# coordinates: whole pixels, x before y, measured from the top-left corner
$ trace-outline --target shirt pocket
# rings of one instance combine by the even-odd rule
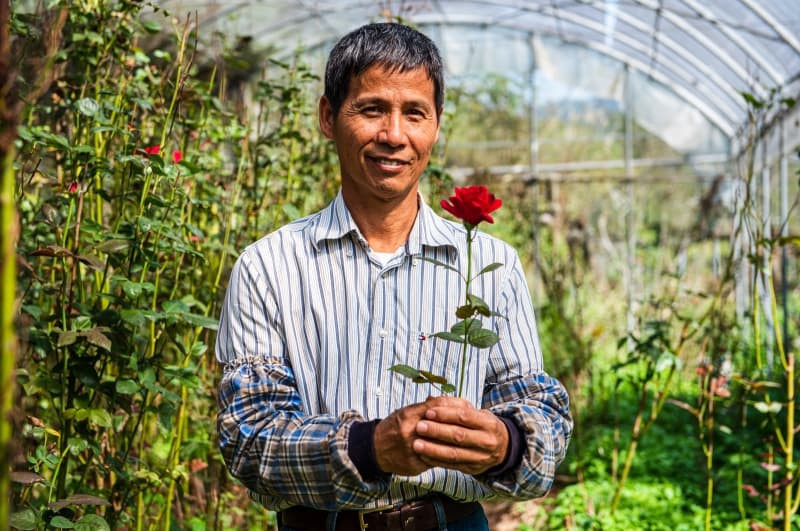
[[[420,330],[417,339],[416,349],[411,349],[412,358],[416,358],[417,365],[409,364],[420,370],[424,370],[447,379],[448,383],[457,387],[463,348],[463,344],[434,336],[436,332],[449,331],[449,326],[438,330]]]

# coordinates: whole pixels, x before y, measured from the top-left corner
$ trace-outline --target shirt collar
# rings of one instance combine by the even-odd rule
[[[418,193],[419,208],[417,217],[410,233],[406,246],[406,253],[413,255],[421,254],[423,246],[434,247],[447,247],[458,250],[452,239],[456,236],[452,224],[435,214],[423,199],[422,195]],[[343,199],[340,189],[333,201],[321,212],[313,232],[313,242],[317,250],[323,240],[337,240],[354,233],[366,249],[368,244],[355,223]]]
[[[412,227],[406,247],[408,254],[414,255],[421,254],[423,246],[434,247],[447,247],[457,252],[457,247],[453,242],[456,235],[452,224],[439,216],[428,206],[421,194],[418,193],[419,207],[417,218],[413,227]]]
[[[320,243],[326,240],[338,240],[349,234],[353,233],[357,235],[358,239],[366,246],[366,241],[360,232],[344,202],[340,189],[333,201],[324,209],[320,213],[315,227],[313,231],[313,242],[318,251]]]

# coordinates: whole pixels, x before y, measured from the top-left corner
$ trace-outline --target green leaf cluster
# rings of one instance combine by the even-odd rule
[[[424,370],[417,369],[405,364],[396,364],[389,368],[389,370],[410,379],[415,383],[420,384],[427,383],[439,388],[444,393],[451,393],[455,391],[456,387],[448,382],[446,378]]]
[[[476,318],[468,317],[459,321],[451,327],[450,331],[434,333],[433,337],[461,343],[468,342],[466,343],[477,348],[488,348],[496,344],[500,340],[495,332],[489,329],[484,328],[480,320]],[[462,308],[469,308],[468,316],[474,313],[481,313],[480,309],[472,303],[459,308],[459,312]],[[481,301],[484,304],[480,308],[485,308],[488,312],[488,307]]]

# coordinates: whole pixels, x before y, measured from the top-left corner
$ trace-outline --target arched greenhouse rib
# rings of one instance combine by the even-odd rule
[[[701,112],[729,138],[747,119],[746,104],[739,94],[744,91],[761,98],[776,87],[789,96],[797,92],[797,77],[800,72],[800,27],[796,2],[741,0],[702,2],[695,0],[673,0],[665,2],[654,0],[569,0],[548,2],[460,1],[411,1],[378,3],[361,1],[247,2],[197,2],[177,0],[161,3],[176,12],[196,9],[203,25],[238,34],[252,35],[258,42],[289,50],[301,45],[306,48],[325,47],[333,40],[366,19],[378,20],[386,12],[406,17],[421,28],[442,28],[475,27],[486,33],[506,29],[531,37],[548,36],[589,48],[623,63],[666,86]],[[506,53],[501,49],[490,50],[489,57]],[[507,75],[527,76],[525,68]]]

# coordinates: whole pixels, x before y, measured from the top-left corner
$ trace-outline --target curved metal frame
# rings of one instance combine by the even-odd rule
[[[632,66],[646,75],[652,77],[676,92],[691,94],[695,78],[683,68],[667,58],[662,58],[660,64],[673,72],[673,76],[666,76],[622,50],[608,46],[601,42],[576,38],[567,38],[562,31],[557,36],[567,41],[589,47]],[[723,117],[745,112],[746,108],[743,103],[736,109],[722,103],[711,94],[704,105],[698,108],[710,119],[724,131],[733,132],[733,121]],[[561,13],[560,17],[582,27],[603,34],[603,27],[597,22],[578,15]],[[448,24],[471,25],[485,24],[477,17],[463,16],[457,17],[449,17]],[[644,53],[648,48],[638,41],[621,33],[616,38],[631,48]],[[734,101],[739,101],[739,93],[727,84],[717,84],[718,88]],[[527,26],[518,26],[512,23],[495,21],[494,25],[520,31],[533,31]],[[424,24],[436,22],[425,17],[418,17],[417,21]],[[701,64],[701,73],[711,74],[711,70]],[[673,77],[685,80],[681,85],[673,81]],[[532,30],[541,34],[553,34],[549,31]],[[692,95],[689,101],[695,102],[700,100]]]
[[[616,7],[612,15],[629,31],[613,33],[616,46],[605,43],[606,28],[602,22],[570,10],[570,5],[588,6],[606,15],[611,13],[609,4],[603,0],[573,0],[567,3],[535,2],[528,0],[461,0],[455,3],[444,0],[406,0],[403,5],[427,9],[414,21],[429,24],[462,24],[505,27],[511,30],[558,36],[572,43],[588,47],[625,63],[662,83],[699,110],[729,137],[735,135],[736,127],[746,120],[746,106],[739,96],[740,91],[747,90],[760,97],[766,94],[765,83],[784,84],[794,75],[790,72],[781,72],[780,62],[750,45],[744,34],[717,17],[712,9],[700,0],[680,0],[690,12],[697,14],[697,18],[714,24],[726,41],[708,36],[673,8],[665,9],[661,0],[630,0],[635,6],[657,13],[680,31],[680,37],[660,32],[654,36],[652,27],[636,15]],[[375,2],[362,0],[327,2],[300,0],[286,16],[266,26],[254,36],[264,38],[271,33],[315,19],[337,33],[327,20],[327,16],[354,10],[374,11]],[[735,0],[762,20],[774,33],[776,39],[800,54],[800,40],[757,0]],[[589,35],[566,35],[559,26],[556,31],[524,25],[524,21],[508,20],[508,13],[530,13],[556,20],[562,20],[589,31]],[[760,84],[731,53],[726,42],[747,56],[766,77]],[[693,50],[701,47],[716,57],[733,77],[729,79],[694,55]],[[475,16],[451,11],[455,9],[466,10],[471,5],[488,7],[495,12],[508,8],[503,17],[485,20],[486,10]],[[203,22],[208,23],[253,4],[253,0],[243,0],[227,6],[223,4],[218,12]],[[655,43],[681,59],[681,64],[664,55],[654,59]],[[319,36],[307,43],[309,48],[316,48],[329,40],[328,36]],[[646,63],[633,54],[649,55],[653,60]],[[591,33],[597,34],[598,40],[591,39]],[[682,39],[695,46],[687,46]]]
[[[660,71],[651,69],[648,64],[618,49],[607,46],[601,42],[573,38],[547,30],[537,30],[536,33],[560,38],[566,42],[590,48],[600,53],[630,66],[664,85],[701,112],[707,119],[721,130],[726,136],[730,137],[735,133],[738,123],[728,117],[742,111],[733,112],[730,108],[720,108],[719,100],[710,100],[711,104],[705,99],[698,97],[687,85],[677,83],[671,78]],[[450,16],[447,23],[452,25],[481,27],[485,26],[485,22],[476,17],[461,16],[457,17]],[[530,33],[529,28],[506,23],[494,25],[515,31]],[[433,17],[429,20],[425,17],[417,17],[417,22],[424,25],[436,25],[439,21]],[[321,46],[324,42],[320,42],[309,48],[312,49]]]

